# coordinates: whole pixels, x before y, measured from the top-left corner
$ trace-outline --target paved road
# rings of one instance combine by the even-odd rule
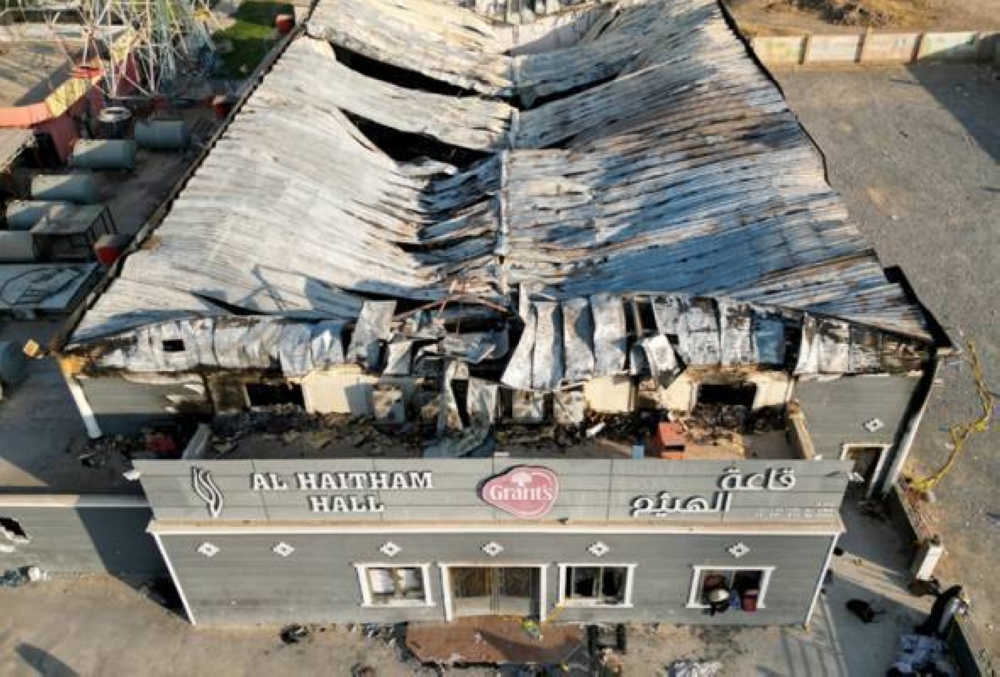
[[[886,265],[901,265],[919,295],[957,343],[965,336],[975,340],[985,364],[988,384],[994,392],[1000,390],[1000,99],[1000,75],[986,67],[929,65],[904,68],[778,74],[790,104],[826,155],[831,183],[843,194],[852,213]],[[993,576],[1000,553],[1000,497],[995,484],[1000,476],[995,430],[971,443],[953,472],[939,486],[930,513],[942,532],[951,556],[945,560],[942,574],[971,588],[973,605],[994,655],[1000,655],[1000,605]],[[914,451],[917,473],[938,467],[947,457],[945,428],[974,414],[978,402],[969,370],[958,360],[942,370],[943,383],[935,390]]]

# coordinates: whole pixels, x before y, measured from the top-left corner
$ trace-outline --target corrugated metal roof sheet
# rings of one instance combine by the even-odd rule
[[[575,45],[549,49],[513,50],[505,28],[443,0],[321,0],[303,35],[286,50],[193,177],[156,232],[156,245],[130,255],[120,275],[77,327],[76,342],[123,331],[161,315],[242,312],[354,322],[367,295],[414,300],[438,300],[455,288],[504,305],[518,285],[554,301],[605,294],[678,293],[807,310],[922,338],[929,336],[924,315],[898,284],[891,283],[825,177],[822,160],[773,84],[748,56],[713,0],[668,0],[592,5]],[[394,159],[387,154],[423,138],[455,151],[437,159]],[[531,320],[543,329],[557,320],[553,306]],[[733,332],[732,359],[740,359],[747,337]],[[608,366],[598,353],[594,367],[599,374]],[[568,371],[591,368],[567,363]]]
[[[34,136],[30,129],[0,128],[0,170],[5,170],[17,157],[26,146],[33,145],[34,141]]]

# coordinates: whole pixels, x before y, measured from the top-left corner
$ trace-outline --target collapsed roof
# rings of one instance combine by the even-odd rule
[[[773,85],[731,31],[714,0],[655,0],[589,4],[515,29],[448,0],[319,0],[305,32],[293,40],[242,107],[143,248],[129,255],[116,279],[85,314],[69,343],[78,344],[199,318],[248,318],[354,324],[370,299],[391,299],[415,307],[460,293],[488,304],[467,306],[480,314],[486,306],[517,311],[530,335],[539,302],[563,302],[561,310],[594,295],[677,294],[795,309],[929,342],[928,321],[919,305],[887,276],[826,180],[821,157]]]

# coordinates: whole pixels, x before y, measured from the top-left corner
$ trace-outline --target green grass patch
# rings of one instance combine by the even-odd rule
[[[275,17],[280,14],[294,14],[292,4],[267,0],[247,0],[240,5],[233,16],[236,23],[214,35],[216,41],[228,41],[233,48],[228,53],[219,55],[221,63],[220,74],[234,78],[247,77],[266,56],[273,44]]]

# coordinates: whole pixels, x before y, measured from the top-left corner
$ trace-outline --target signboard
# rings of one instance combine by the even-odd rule
[[[527,519],[542,517],[548,513],[558,497],[559,484],[557,475],[547,468],[536,466],[519,466],[511,469],[485,482],[480,489],[479,494],[484,501],[514,516]]]
[[[250,477],[251,490],[262,492],[303,492],[310,513],[382,513],[385,509],[376,492],[433,489],[433,473],[429,471],[385,472],[357,472],[343,471],[339,472],[296,472],[286,476],[275,472],[251,472]],[[211,471],[192,465],[192,486],[195,493],[205,502],[209,515],[214,518],[220,515],[224,505],[225,497],[212,480]],[[319,492],[350,492],[346,493],[323,493]]]
[[[835,521],[852,462],[836,460],[772,460],[550,459],[540,460],[501,458],[469,459],[301,459],[147,460],[133,463],[157,521],[348,522],[424,523],[432,525],[537,520],[583,523],[729,523]]]

